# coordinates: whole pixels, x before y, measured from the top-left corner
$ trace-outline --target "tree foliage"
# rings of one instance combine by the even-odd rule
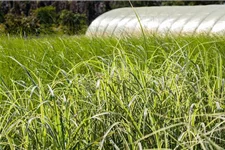
[[[61,13],[60,18],[60,22],[63,27],[63,29],[64,33],[71,34],[78,34],[83,32],[86,28],[87,27],[86,22],[87,16],[86,18],[85,14],[76,14],[72,12],[67,10],[63,10]]]
[[[37,34],[39,33],[39,29],[40,25],[39,26],[38,19],[34,16],[26,16],[22,15],[20,16],[16,16],[10,13],[6,15],[5,16],[5,30],[7,33],[14,34],[18,34],[26,36],[32,34]]]
[[[47,6],[45,7],[41,7],[35,10],[35,14],[40,23],[41,24],[50,25],[56,22],[56,16],[57,16],[56,12],[55,7],[51,6]]]

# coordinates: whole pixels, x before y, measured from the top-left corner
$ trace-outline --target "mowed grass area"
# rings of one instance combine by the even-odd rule
[[[108,150],[113,149],[117,150],[122,149],[133,150],[140,149],[191,149],[196,150],[203,149],[208,150],[223,149],[225,145],[225,91],[224,87],[225,57],[225,37],[209,37],[205,36],[189,37],[171,37],[149,36],[145,38],[124,38],[120,39],[106,38],[68,37],[47,37],[26,39],[2,36],[0,42],[0,149],[101,149]]]

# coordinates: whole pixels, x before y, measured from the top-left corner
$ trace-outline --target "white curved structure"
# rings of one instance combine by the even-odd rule
[[[94,20],[89,27],[85,35],[92,36],[110,36],[133,35],[138,35],[142,33],[141,26],[145,33],[150,33],[169,34],[167,33],[176,34],[196,34],[194,33],[218,34],[225,33],[225,5],[208,5],[204,6],[172,6],[150,7],[121,8],[112,10],[103,14]],[[140,17],[140,23],[137,18],[137,14]]]

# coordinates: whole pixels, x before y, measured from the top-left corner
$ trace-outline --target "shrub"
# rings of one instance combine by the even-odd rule
[[[0,24],[0,34],[4,34],[5,32],[5,28],[4,24]]]
[[[76,14],[72,12],[67,10],[63,10],[60,15],[60,22],[62,26],[62,28],[64,32],[64,33],[72,35],[70,34],[80,34],[85,32],[87,27],[86,22],[87,18],[85,14]]]
[[[27,16],[27,17],[23,15],[19,16],[16,16],[10,13],[6,15],[5,16],[5,31],[6,33],[15,34],[25,35],[26,36],[30,34],[38,34],[39,32],[40,26],[36,17],[32,15],[33,16]]]
[[[50,25],[56,22],[56,18],[57,16],[56,12],[55,7],[51,6],[45,6],[47,7],[42,7],[35,10],[35,14],[37,18],[38,19],[40,24]]]

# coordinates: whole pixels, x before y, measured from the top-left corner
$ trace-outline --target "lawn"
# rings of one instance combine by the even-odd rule
[[[102,149],[106,150],[113,149],[191,149],[195,150],[204,149],[208,150],[223,149],[225,145],[225,117],[224,113],[225,105],[225,73],[225,37],[207,36],[150,36],[138,38],[130,37],[118,39],[114,38],[90,38],[82,36],[74,37],[53,36],[26,38],[1,36],[0,42],[0,149]]]

